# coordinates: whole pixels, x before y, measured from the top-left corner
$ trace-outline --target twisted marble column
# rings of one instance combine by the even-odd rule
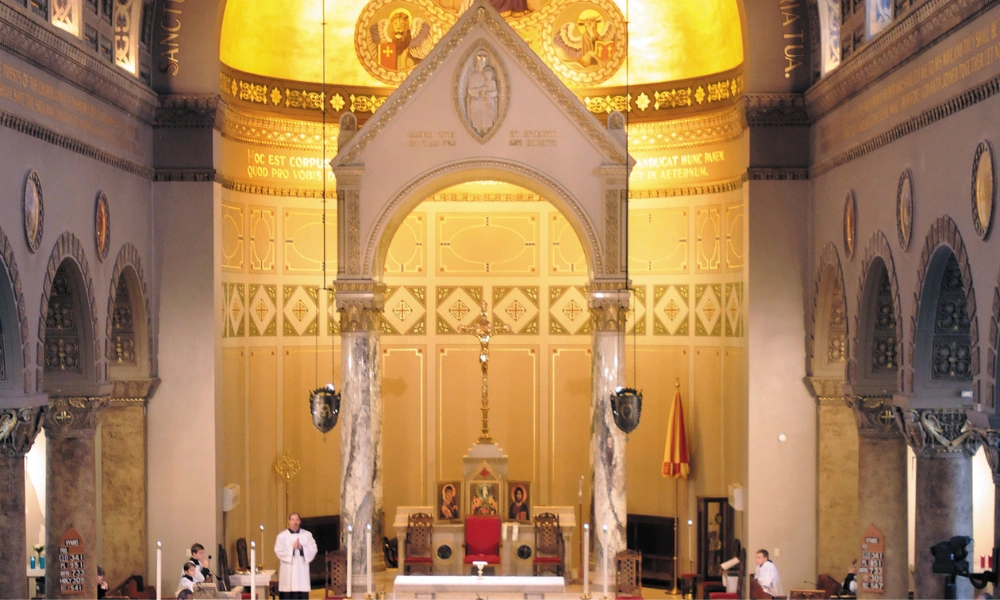
[[[862,532],[872,524],[884,534],[883,581],[884,588],[881,593],[868,592],[859,584],[857,598],[906,598],[909,590],[908,559],[907,485],[906,443],[898,427],[892,397],[865,397],[851,396],[846,399],[854,413],[858,428],[858,529],[855,538],[856,556],[860,559]]]
[[[588,303],[593,323],[592,390],[591,464],[592,468],[594,552],[597,573],[601,573],[605,562],[613,560],[617,552],[626,549],[626,435],[615,425],[610,403],[610,399],[616,388],[624,384],[624,351],[625,329],[629,292],[620,288],[602,289],[591,283]],[[606,545],[603,534],[605,524],[608,528]],[[609,572],[614,572],[614,565],[608,562]]]
[[[978,441],[968,427],[966,413],[960,409],[897,409],[899,422],[906,440],[917,456],[915,546],[915,598],[944,598],[945,575],[932,573],[933,557],[928,548],[937,543],[958,535],[973,536],[972,466],[971,459],[978,447]],[[968,579],[959,577],[956,586],[956,598],[973,598],[973,589]]]
[[[97,532],[97,493],[95,435],[102,412],[109,402],[107,397],[86,398],[70,397],[51,398],[45,414],[44,425],[47,438],[46,545],[46,598],[77,598],[79,594],[60,594],[59,545],[62,537],[71,527],[79,534],[84,548],[84,595],[96,598],[98,545]]]
[[[363,591],[367,564],[366,549],[366,525],[371,524],[373,570],[385,570],[384,556],[381,550],[383,533],[382,415],[380,345],[378,326],[383,307],[383,287],[373,282],[358,282],[337,284],[336,302],[341,324],[342,386],[342,401],[340,415],[341,437],[341,547],[346,548],[347,526],[353,526],[352,544],[348,551],[352,553],[354,588]]]
[[[0,513],[3,517],[0,521],[0,572],[0,598],[26,598],[30,596],[25,575],[27,566],[27,553],[25,511],[25,456],[32,446],[40,427],[44,408],[0,409]]]

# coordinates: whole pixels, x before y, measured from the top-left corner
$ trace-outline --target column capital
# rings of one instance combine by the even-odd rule
[[[867,438],[892,439],[900,437],[901,433],[897,421],[896,410],[890,396],[869,397],[863,396],[846,396],[845,400],[852,410],[856,420],[859,436]]]
[[[380,283],[368,280],[339,281],[335,284],[336,300],[336,307],[340,315],[341,332],[345,333],[378,331],[380,318],[384,307],[384,296],[385,286]]]
[[[43,425],[49,437],[72,438],[80,438],[93,437],[100,420],[101,415],[109,403],[109,397],[105,396],[98,397],[51,397],[47,408]]]
[[[631,294],[625,281],[606,281],[592,282],[587,285],[588,308],[590,309],[594,332],[619,332],[624,335]]]
[[[904,437],[917,456],[927,457],[963,453],[969,456],[974,456],[980,441],[974,434],[964,409],[903,409],[896,406],[896,418]]]
[[[812,396],[822,403],[826,403],[829,401],[842,402],[845,395],[843,390],[844,380],[839,378],[806,377],[804,381]]]
[[[31,407],[27,408],[12,408],[0,409],[0,455],[12,458],[19,458],[25,456],[30,450],[42,424],[45,407]]]
[[[155,377],[148,379],[139,379],[117,380],[112,381],[112,391],[109,403],[117,405],[135,404],[145,406],[148,402],[160,383],[160,379]]]
[[[992,474],[994,484],[1000,486],[1000,431],[990,429],[986,430],[976,428],[973,430],[974,434],[978,439],[982,445]]]

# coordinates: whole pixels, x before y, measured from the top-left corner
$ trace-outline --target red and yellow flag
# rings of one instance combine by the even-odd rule
[[[662,470],[662,477],[687,478],[690,470],[690,465],[682,407],[681,395],[679,389],[675,392],[669,417],[668,424]]]

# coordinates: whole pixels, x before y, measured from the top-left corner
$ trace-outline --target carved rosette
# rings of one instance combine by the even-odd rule
[[[985,430],[975,429],[974,434],[981,444],[984,450],[987,461],[992,473],[994,484],[1000,486],[1000,431],[994,430]]]
[[[629,307],[629,291],[623,287],[618,287],[595,284],[590,284],[589,287],[588,303],[595,332],[619,332],[624,334]]]
[[[384,286],[369,282],[364,283],[337,283],[336,288],[336,306],[340,316],[341,333],[378,331],[384,305]]]
[[[33,407],[35,408],[6,409],[0,410],[0,455],[16,458],[25,456],[31,448],[42,424],[44,407]]]
[[[897,407],[895,412],[897,422],[908,444],[917,456],[925,457],[962,452],[969,456],[974,456],[980,441],[974,434],[964,409],[916,409],[904,410]]]
[[[62,437],[67,438],[90,437],[94,435],[102,413],[109,403],[109,397],[56,397],[50,399],[45,415],[43,426],[50,437]]]
[[[889,439],[897,438],[901,435],[896,416],[896,410],[890,397],[879,397],[847,396],[845,400],[854,413],[860,437],[870,438]]]

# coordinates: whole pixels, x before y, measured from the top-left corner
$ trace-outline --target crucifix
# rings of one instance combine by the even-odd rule
[[[481,389],[482,431],[477,443],[482,444],[490,444],[495,443],[489,433],[488,418],[489,409],[488,388],[488,377],[489,345],[491,336],[498,334],[511,332],[511,328],[507,324],[500,322],[494,325],[488,316],[487,303],[483,300],[480,314],[470,324],[459,326],[457,331],[475,336],[480,341],[480,353],[479,360],[482,374]]]

